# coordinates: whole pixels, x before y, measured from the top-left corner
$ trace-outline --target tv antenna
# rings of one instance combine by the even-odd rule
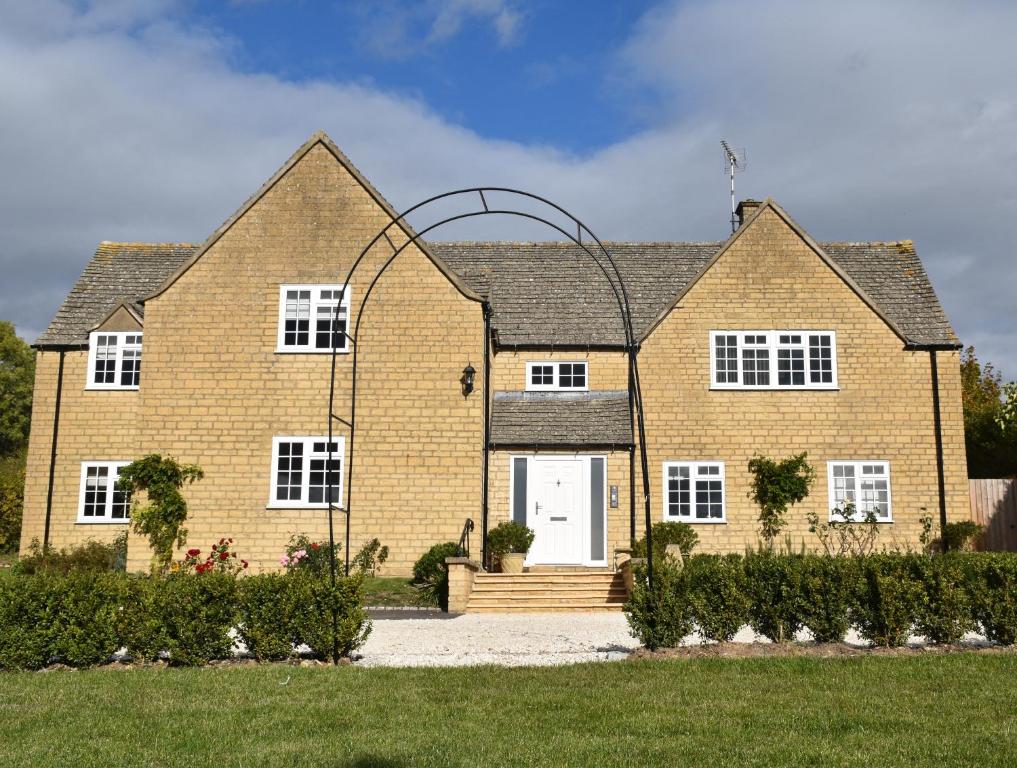
[[[721,140],[721,144],[724,151],[725,161],[725,172],[729,174],[730,180],[731,215],[731,227],[732,235],[737,229],[738,224],[736,212],[735,179],[735,174],[744,171],[746,167],[746,156],[745,149],[732,149],[726,140]]]

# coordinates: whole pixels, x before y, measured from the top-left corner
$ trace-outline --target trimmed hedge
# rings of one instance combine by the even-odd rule
[[[740,556],[695,555],[687,559],[684,569],[673,563],[657,565],[653,595],[647,587],[645,568],[636,568],[635,588],[625,609],[632,634],[648,647],[674,647],[696,627],[704,640],[729,641],[745,623],[774,642],[792,640],[801,627],[809,629],[817,642],[840,642],[852,626],[862,638],[877,646],[893,647],[905,644],[912,633],[924,636],[931,644],[956,644],[968,631],[979,630],[990,640],[1004,645],[1017,644],[1017,555],[1000,553],[952,553],[945,555],[886,553],[857,557],[836,557],[812,554],[778,554],[763,551]]]
[[[334,645],[342,656],[350,654],[364,642],[371,626],[363,607],[360,575],[338,580],[334,592],[327,581],[304,574],[266,574],[236,579],[226,574],[176,575],[165,577],[135,577],[121,573],[0,574],[0,669],[39,669],[57,661],[77,668],[103,664],[122,648],[133,658],[151,661],[166,655],[172,665],[193,666],[233,656],[235,634],[259,661],[289,658],[296,645],[305,644],[318,656],[330,659]],[[333,608],[338,616],[333,628]]]

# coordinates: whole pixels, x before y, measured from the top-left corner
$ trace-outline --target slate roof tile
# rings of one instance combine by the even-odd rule
[[[627,391],[600,391],[581,393],[553,392],[494,392],[491,415],[491,444],[495,446],[523,446],[558,447],[588,445],[627,447],[632,444],[632,437],[628,395]]]

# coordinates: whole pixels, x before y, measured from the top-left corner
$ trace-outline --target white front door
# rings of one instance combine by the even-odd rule
[[[526,564],[579,564],[583,563],[584,512],[588,507],[584,485],[584,460],[580,457],[535,457],[531,461],[532,475],[529,485],[528,524],[536,534]]]

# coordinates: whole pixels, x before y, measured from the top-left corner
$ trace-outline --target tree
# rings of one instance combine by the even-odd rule
[[[748,462],[748,468],[753,476],[752,490],[749,495],[760,508],[759,520],[761,527],[760,533],[767,545],[772,548],[775,539],[786,525],[785,514],[790,506],[803,500],[808,494],[816,475],[815,470],[807,461],[807,453],[803,452],[778,462],[765,456],[755,456]]]
[[[188,512],[186,502],[180,490],[185,484],[189,484],[203,477],[203,471],[196,465],[180,465],[173,458],[152,454],[123,467],[120,472],[120,482],[122,489],[132,494],[131,526],[134,532],[146,536],[154,553],[154,569],[165,572],[172,560],[174,547],[182,547],[186,542],[187,531],[184,527]],[[139,491],[147,491],[148,503],[141,502]]]
[[[27,443],[30,423],[35,370],[35,356],[29,345],[17,336],[12,322],[0,321],[0,457],[10,456],[22,450]]]
[[[1017,408],[1017,390],[1012,383],[1004,386],[1000,375],[991,363],[980,364],[973,347],[967,347],[961,357],[962,398],[969,477],[986,478],[1005,477],[1017,474],[1017,419],[1012,414]],[[1004,391],[1007,395],[1006,405],[1003,400]]]

